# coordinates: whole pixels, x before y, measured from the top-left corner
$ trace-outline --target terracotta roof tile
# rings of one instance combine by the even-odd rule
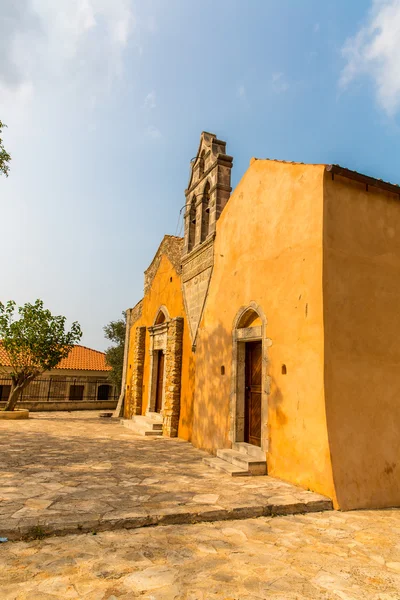
[[[62,359],[55,369],[72,370],[108,371],[112,369],[106,364],[105,353],[98,351],[79,345],[75,345],[72,349],[67,358]],[[10,364],[6,353],[1,344],[0,345],[0,365],[5,366],[10,366]]]

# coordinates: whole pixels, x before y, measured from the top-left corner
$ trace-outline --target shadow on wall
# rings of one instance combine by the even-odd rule
[[[196,368],[195,391],[193,418],[193,441],[195,445],[209,451],[214,451],[219,448],[231,448],[230,431],[231,427],[230,418],[230,402],[235,384],[232,380],[233,340],[232,334],[220,322],[213,332],[203,329],[198,344],[196,354]],[[283,407],[283,394],[275,378],[270,378],[269,382],[270,390],[268,397],[268,430],[269,452],[273,451],[273,439],[271,431],[278,435],[289,421]],[[269,355],[265,377],[271,376],[271,359]],[[264,381],[263,386],[268,390],[268,381]]]
[[[196,446],[210,451],[230,446],[229,435],[229,411],[231,387],[232,339],[231,331],[227,331],[221,323],[211,332],[206,328],[201,330],[196,350],[196,370],[194,408],[193,415],[193,440]]]
[[[193,416],[194,412],[193,408],[195,388],[195,358],[191,350],[188,360],[188,377],[182,369],[181,390],[180,419],[180,426],[179,437],[180,437],[188,441],[192,441],[193,433]],[[187,320],[184,325],[187,326]]]
[[[278,386],[275,378],[270,377],[270,393],[268,397],[268,454],[270,455],[274,453],[274,438],[271,432],[278,432],[288,423],[288,419],[283,409],[283,395],[280,388]],[[271,364],[269,359],[268,367]],[[269,367],[267,371],[270,371]]]

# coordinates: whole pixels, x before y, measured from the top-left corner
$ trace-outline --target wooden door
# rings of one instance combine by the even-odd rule
[[[156,391],[155,408],[155,412],[159,413],[162,408],[163,389],[164,373],[164,354],[162,351],[158,351],[157,362],[157,380]]]
[[[256,446],[261,446],[261,414],[262,380],[262,341],[246,343],[245,362],[245,441],[246,442]]]

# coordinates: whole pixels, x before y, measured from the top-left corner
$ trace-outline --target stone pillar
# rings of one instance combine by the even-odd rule
[[[168,324],[167,343],[165,359],[165,395],[163,413],[163,435],[169,437],[176,437],[178,432],[180,405],[181,381],[181,377],[183,342],[182,343],[184,321],[182,317],[178,317],[171,320]]]
[[[198,247],[200,245],[201,241],[202,216],[202,207],[203,203],[202,201],[202,197],[200,196],[201,197],[196,199],[196,221],[195,242],[194,247]]]
[[[136,415],[141,415],[142,411],[143,371],[144,373],[145,348],[146,327],[142,326],[136,327],[135,334],[132,373],[129,408],[129,417]]]

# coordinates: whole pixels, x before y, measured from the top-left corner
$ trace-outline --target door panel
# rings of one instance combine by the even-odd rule
[[[245,361],[245,442],[261,447],[261,403],[262,391],[261,387],[262,381],[262,343],[261,342],[250,342],[246,343]]]
[[[157,380],[156,393],[155,408],[155,412],[159,413],[162,408],[163,387],[164,375],[164,353],[159,350],[157,358],[158,362],[157,367]]]

